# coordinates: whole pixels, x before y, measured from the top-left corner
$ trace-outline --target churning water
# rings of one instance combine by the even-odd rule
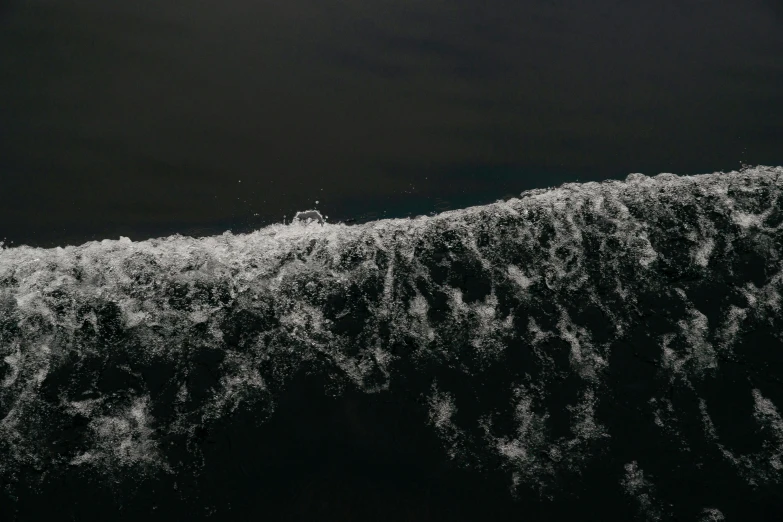
[[[93,484],[84,490],[71,489],[89,513],[90,488],[114,490],[118,504],[154,517],[162,496],[179,501],[195,515],[230,521],[241,494],[210,494],[210,469],[241,469],[260,491],[276,481],[260,456],[275,453],[260,441],[238,442],[239,424],[262,434],[280,416],[296,417],[303,431],[286,458],[313,461],[327,457],[306,451],[326,428],[304,404],[325,397],[355,396],[382,409],[391,399],[437,442],[441,459],[455,469],[498,477],[509,506],[525,506],[526,520],[547,520],[565,505],[585,508],[581,520],[612,520],[610,512],[643,520],[771,520],[783,504],[783,314],[783,168],[755,167],[736,172],[692,176],[632,174],[624,181],[564,185],[554,189],[529,191],[507,201],[412,219],[381,220],[354,226],[303,220],[269,226],[248,234],[193,238],[178,235],[138,242],[123,238],[52,249],[21,247],[0,249],[0,469],[7,513],[25,519],[48,493],[68,484]],[[298,402],[281,400],[294,380],[320,382]],[[385,436],[362,426],[361,408],[353,420],[365,438]],[[232,458],[217,456],[232,440],[222,435],[235,429]],[[413,455],[420,449],[409,441],[401,450]]]

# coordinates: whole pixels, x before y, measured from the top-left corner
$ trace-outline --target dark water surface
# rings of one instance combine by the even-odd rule
[[[0,450],[0,521],[390,521],[779,522],[783,519],[783,53],[783,8],[778,0],[486,1],[472,0],[221,0],[0,0]]]
[[[124,235],[136,240],[178,232],[197,235],[256,227],[316,206],[333,220],[414,215],[486,202],[530,188],[558,185],[565,181],[623,178],[630,172],[693,174],[736,169],[742,164],[783,164],[783,10],[777,0],[656,0],[580,2],[499,0],[388,0],[324,2],[312,0],[174,0],[119,2],[100,0],[3,0],[0,25],[0,236],[17,244],[51,246]]]

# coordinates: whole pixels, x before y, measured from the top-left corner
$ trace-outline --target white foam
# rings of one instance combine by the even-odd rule
[[[20,247],[0,248],[0,313],[10,314],[17,329],[0,348],[4,371],[0,395],[6,414],[0,421],[0,434],[9,450],[0,466],[2,474],[47,455],[44,413],[50,406],[40,390],[70,356],[108,358],[110,350],[127,350],[132,345],[82,346],[73,340],[84,331],[108,328],[102,306],[110,304],[118,310],[112,327],[133,339],[138,360],[181,361],[175,417],[152,420],[149,394],[137,391],[120,410],[110,411],[106,398],[67,397],[63,387],[58,405],[68,414],[90,418],[91,445],[72,460],[74,465],[92,464],[109,471],[171,467],[155,440],[168,433],[190,433],[195,424],[216,421],[257,400],[272,412],[276,393],[259,364],[285,354],[274,378],[284,382],[304,361],[327,360],[367,394],[389,390],[395,362],[404,357],[438,363],[462,374],[468,383],[501,359],[514,337],[525,344],[540,375],[508,384],[507,397],[515,416],[514,433],[500,433],[491,413],[458,426],[459,395],[435,386],[428,398],[431,423],[452,459],[467,462],[482,451],[492,451],[504,462],[513,485],[530,484],[542,488],[562,470],[578,473],[589,461],[595,448],[610,444],[613,436],[596,415],[613,350],[634,348],[616,343],[637,322],[639,290],[659,291],[668,282],[661,273],[671,253],[653,243],[674,235],[685,241],[684,269],[708,279],[743,241],[765,259],[779,259],[780,225],[770,225],[774,200],[783,193],[779,168],[760,167],[739,172],[687,176],[630,174],[625,181],[576,184],[524,192],[516,199],[414,219],[386,219],[353,226],[332,224],[306,210],[289,225],[275,224],[247,234],[225,234],[195,239],[178,235],[141,241],[106,240],[53,249]],[[745,294],[747,305],[722,308],[720,318],[709,317],[690,301],[686,289],[677,291],[688,311],[658,337],[657,371],[697,392],[699,381],[721,369],[719,354],[732,355],[747,320],[763,320],[779,328],[783,268],[758,287],[748,282],[733,290]],[[756,416],[767,445],[762,455],[737,457],[725,446],[721,453],[755,482],[780,480],[781,424],[775,406],[757,390]],[[227,351],[210,398],[194,412],[186,410],[195,399],[187,384],[191,340],[199,345]],[[487,284],[487,293],[473,299],[460,283],[434,281],[427,256],[436,244],[469,260]],[[577,376],[578,392],[569,407],[571,436],[554,439],[547,430],[553,413],[543,407],[565,375]],[[277,322],[250,340],[242,352],[226,344],[224,323],[238,311],[262,315],[268,306]],[[626,485],[649,517],[662,516],[637,466],[627,469]],[[590,303],[605,315],[610,339],[600,343],[572,310]],[[334,323],[348,317],[361,299],[369,316],[357,325],[366,341],[355,354],[355,337],[336,333]],[[649,422],[679,437],[677,416],[670,403],[658,401]],[[568,344],[568,367],[558,367],[550,350],[558,341]],[[424,287],[432,295],[446,296],[445,310],[437,321]],[[702,401],[705,437],[717,444],[717,433]],[[534,303],[550,304],[556,316],[536,321]],[[351,300],[329,317],[326,306],[335,295]],[[411,352],[392,356],[389,346],[396,340],[408,341]],[[374,288],[368,295],[349,294],[351,288]],[[477,426],[484,429],[483,440],[470,436]],[[723,218],[730,225],[720,231],[715,224]],[[769,189],[764,200],[754,186]],[[764,473],[748,472],[751,463]],[[382,326],[392,331],[382,339]]]

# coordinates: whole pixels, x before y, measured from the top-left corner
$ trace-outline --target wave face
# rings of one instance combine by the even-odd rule
[[[6,513],[25,519],[44,498],[85,498],[81,511],[87,518],[90,502],[154,515],[162,496],[179,499],[181,509],[226,521],[246,493],[218,494],[214,472],[241,473],[259,485],[266,475],[263,458],[284,447],[263,447],[278,418],[293,418],[302,460],[328,457],[306,454],[327,427],[308,406],[329,397],[367,406],[352,409],[354,432],[375,440],[394,428],[379,415],[390,401],[399,405],[395,414],[425,435],[400,442],[402,455],[425,451],[414,441],[435,440],[446,470],[498,478],[495,494],[536,521],[582,507],[581,520],[612,520],[612,512],[633,520],[776,520],[783,505],[783,316],[780,311],[783,282],[783,168],[756,167],[737,172],[689,176],[632,174],[623,182],[567,184],[555,189],[530,191],[508,201],[413,219],[384,220],[357,226],[297,223],[271,226],[249,234],[196,238],[177,236],[134,243],[124,238],[50,250],[25,247],[0,249],[0,470]],[[260,439],[240,441],[244,429]],[[290,390],[305,390],[296,403]]]

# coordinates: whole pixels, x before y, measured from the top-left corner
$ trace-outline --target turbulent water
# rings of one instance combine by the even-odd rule
[[[6,512],[23,520],[31,498],[43,499],[61,483],[106,484],[129,505],[154,505],[154,495],[196,496],[210,468],[210,434],[249,418],[260,434],[288,407],[278,400],[296,376],[320,380],[323,395],[359,394],[378,406],[395,396],[439,443],[439,452],[456,468],[503,477],[501,493],[520,505],[540,507],[525,520],[546,520],[562,506],[599,506],[581,513],[580,520],[606,520],[612,508],[640,520],[778,520],[783,506],[783,335],[783,168],[756,167],[737,172],[691,176],[631,174],[625,181],[577,184],[523,193],[516,199],[414,219],[383,220],[355,226],[313,222],[273,225],[249,234],[196,238],[178,236],[137,242],[124,238],[53,249],[22,247],[0,249],[0,470]],[[229,507],[215,504],[209,513],[218,518]]]

